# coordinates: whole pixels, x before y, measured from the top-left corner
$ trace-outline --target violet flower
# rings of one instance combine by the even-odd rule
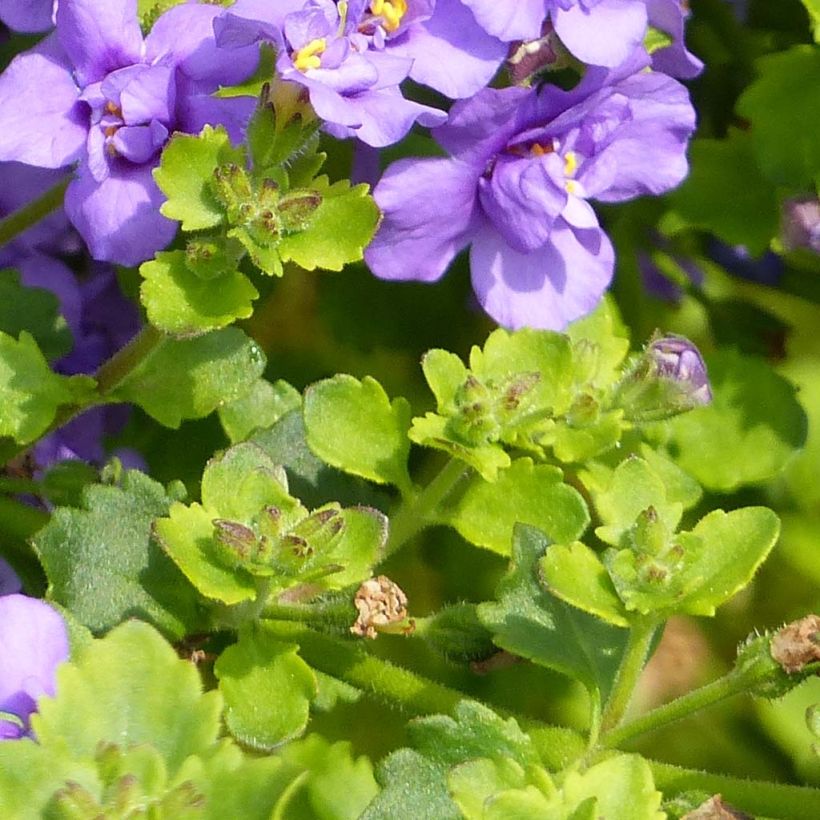
[[[26,33],[36,33],[45,31],[53,27],[53,18],[56,6],[56,0],[0,0],[0,21],[14,31]]]
[[[69,645],[66,627],[62,617],[44,601],[19,594],[0,596],[0,740],[18,739],[30,735],[30,717],[37,709],[37,700],[43,696],[53,696],[55,691],[55,673],[58,665],[69,658]]]
[[[331,0],[305,0],[275,4],[254,0],[238,0],[214,25],[218,43],[224,47],[241,46],[261,40],[273,41],[278,49],[277,70],[282,79],[306,87],[312,107],[325,124],[324,129],[338,138],[354,137],[376,148],[398,142],[416,122],[429,127],[443,123],[446,113],[404,98],[398,85],[409,77],[454,97],[465,97],[482,88],[492,77],[506,55],[506,45],[485,33],[457,0],[352,0],[344,3]]]
[[[645,53],[638,53],[615,73],[593,68],[575,89],[568,91],[546,85],[536,91],[519,88],[489,89],[453,107],[448,124],[433,131],[436,139],[451,154],[451,158],[405,159],[390,166],[373,193],[385,217],[364,258],[375,275],[383,279],[437,281],[459,251],[469,245],[473,287],[483,308],[500,324],[512,328],[527,326],[559,330],[594,308],[612,278],[615,254],[587,199],[618,203],[645,194],[661,194],[679,183],[687,175],[686,145],[696,119],[685,88],[665,75],[642,71],[648,59]]]
[[[22,584],[19,578],[11,566],[0,556],[0,597],[20,592],[22,588]]]
[[[250,74],[258,61],[256,48],[221,53],[213,39],[212,22],[222,10],[213,6],[188,3],[174,7],[162,15],[144,39],[137,19],[137,0],[59,0],[55,32],[32,49],[17,56],[0,77],[0,160],[13,160],[51,169],[78,162],[77,175],[66,191],[65,206],[69,218],[85,240],[95,258],[135,266],[171,241],[177,224],[158,213],[163,198],[151,175],[171,131],[198,132],[205,123],[223,123],[236,140],[254,102],[250,97],[217,99],[209,95],[220,86],[239,82]]]

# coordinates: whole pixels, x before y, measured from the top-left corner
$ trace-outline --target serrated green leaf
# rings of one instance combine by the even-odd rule
[[[779,210],[774,185],[762,176],[759,163],[753,149],[752,137],[746,133],[732,132],[726,140],[704,139],[694,140],[689,148],[691,170],[687,179],[670,197],[676,215],[687,227],[707,229],[730,245],[744,244],[752,255],[757,256],[766,251],[778,228]],[[745,193],[742,197],[737,196],[740,189]],[[788,144],[790,149],[794,143],[792,139]]]
[[[225,722],[232,735],[251,748],[268,751],[302,733],[308,721],[310,701],[316,696],[317,686],[312,670],[297,654],[298,647],[278,642],[266,632],[265,622],[261,621],[240,631],[239,641],[225,650],[215,664],[214,671],[219,681],[219,689],[225,698]]]
[[[547,538],[535,528],[518,525],[515,531],[510,569],[500,583],[496,595],[498,601],[481,604],[478,611],[480,620],[493,634],[495,643],[506,650],[579,680],[593,693],[598,691],[603,702],[611,688],[628,633],[604,623],[552,596],[540,586],[537,575],[539,562],[546,552],[548,559],[555,550],[566,549],[558,546],[549,547]],[[625,621],[608,619],[622,627]],[[612,591],[615,601],[620,607],[620,602]],[[608,581],[605,570],[601,567],[601,571]]]
[[[577,370],[579,364],[585,364],[588,357],[592,359],[591,373],[583,379],[584,383],[594,387],[608,387],[619,377],[619,370],[629,350],[629,336],[628,331],[617,314],[617,310],[610,298],[604,298],[594,311],[571,323],[565,330],[573,345],[573,361]]]
[[[369,243],[375,231],[379,217],[379,211],[369,192],[369,186],[363,184],[350,187],[349,182],[343,180],[321,190],[322,202],[311,218],[307,228],[283,238],[277,249],[283,261],[292,261],[308,271],[317,268],[337,271],[343,269],[344,265],[362,259],[364,247]]]
[[[806,415],[797,400],[795,387],[776,373],[764,361],[732,351],[720,351],[706,358],[714,398],[710,405],[687,412],[667,422],[669,433],[668,451],[675,462],[708,489],[726,492],[744,485],[760,483],[776,476],[806,440],[807,428]]]
[[[38,703],[39,713],[32,718],[33,728],[42,746],[64,746],[67,752],[79,759],[94,756],[101,742],[115,745],[124,750],[142,743],[150,744],[160,753],[170,773],[175,773],[185,759],[206,749],[216,742],[222,698],[215,692],[203,693],[196,666],[178,658],[174,651],[150,625],[137,621],[130,621],[115,628],[104,638],[89,645],[75,661],[62,665],[57,672],[56,697],[43,699]]]
[[[563,474],[560,469],[547,465],[534,465],[530,458],[515,460],[508,469],[501,471],[495,483],[490,484],[482,480],[473,479],[463,494],[441,512],[439,522],[451,525],[467,540],[503,555],[510,555],[514,527],[516,523],[531,525],[546,533],[552,542],[565,543],[580,538],[589,523],[589,514],[584,500],[576,490],[563,482]]]
[[[32,335],[47,360],[53,361],[68,353],[72,346],[72,334],[60,311],[60,304],[55,294],[45,288],[27,287],[21,284],[19,274],[15,269],[0,270],[0,331],[16,338],[23,329]]]
[[[684,510],[692,508],[701,500],[703,493],[701,486],[697,481],[662,453],[652,449],[648,444],[642,443],[639,448],[640,455],[647,463],[651,471],[657,475],[663,482],[666,492],[666,500],[670,503],[680,503]]]
[[[120,486],[89,485],[83,493],[83,509],[57,508],[47,526],[35,535],[34,544],[49,578],[49,596],[70,611],[83,625],[98,633],[113,627],[127,617],[137,616],[151,622],[168,635],[178,638],[203,626],[195,592],[151,539],[151,524],[154,519],[167,513],[170,501],[163,487],[139,471],[127,471]]]
[[[372,567],[381,559],[388,533],[388,522],[386,517],[375,509],[363,507],[342,509],[341,514],[345,527],[325,558],[329,562],[339,564],[343,569],[324,580],[322,584],[325,588],[341,589],[364,580],[372,574]]]
[[[603,564],[595,552],[579,541],[569,545],[554,545],[549,548],[539,565],[541,576],[546,587],[561,600],[608,623],[621,627],[629,626],[628,615]]]
[[[751,121],[750,131],[758,163],[763,172],[773,183],[801,188],[813,185],[820,171],[820,142],[815,138],[820,129],[820,53],[812,45],[797,45],[786,51],[765,56],[756,63],[761,76],[746,89],[737,102],[737,113]],[[743,190],[755,190],[746,182]]]
[[[244,396],[219,408],[218,412],[221,423],[227,435],[234,444],[246,439],[257,430],[261,430],[271,427],[285,414],[301,406],[302,400],[301,394],[286,381],[281,380],[271,383],[261,377]]]
[[[422,361],[422,369],[426,380],[436,399],[438,407],[442,411],[455,403],[457,394],[469,375],[469,371],[463,362],[456,354],[440,349],[432,349],[424,354]]]
[[[252,576],[241,568],[230,569],[219,561],[213,553],[214,519],[220,516],[195,503],[189,507],[175,501],[171,506],[167,517],[158,519],[153,526],[155,535],[169,556],[195,587],[205,596],[229,604],[235,604],[254,599],[258,588]]]
[[[225,128],[206,125],[200,135],[174,134],[163,151],[160,166],[153,171],[155,181],[167,198],[160,210],[167,218],[179,221],[184,231],[193,231],[216,227],[224,218],[224,208],[212,193],[210,185],[214,172],[218,166],[231,162],[244,167],[244,151],[233,147]]]
[[[394,484],[405,493],[412,487],[407,468],[410,443],[407,434],[410,426],[411,412],[409,403],[403,398],[390,400],[381,385],[374,379],[367,377],[360,381],[352,376],[341,374],[311,385],[305,392],[303,411],[308,444],[317,455],[330,465],[378,483]]]
[[[141,297],[151,324],[170,335],[191,336],[226,326],[238,319],[251,317],[253,310],[252,303],[260,294],[244,274],[238,271],[226,271],[216,279],[203,279],[191,271],[186,264],[185,251],[177,250],[168,252],[161,252],[139,268],[144,280],[141,287]]]
[[[820,0],[802,0],[803,4],[807,10],[809,15],[815,43],[820,43]]]
[[[53,420],[60,405],[88,398],[96,382],[89,377],[79,376],[67,377],[56,374],[51,369],[33,337],[27,331],[20,331],[19,341],[0,331],[0,437],[9,436],[20,444],[26,444],[35,440],[47,429]]]
[[[223,403],[233,401],[245,395],[265,370],[265,357],[258,345],[239,329],[230,327],[208,333],[193,339],[179,340],[166,339],[130,373],[113,394],[118,400],[132,402],[140,406],[150,415],[166,427],[178,428],[183,419],[203,418]]]
[[[670,532],[675,531],[682,515],[683,505],[679,502],[669,502],[665,483],[650,467],[647,461],[633,456],[622,462],[614,471],[609,485],[605,491],[594,494],[595,507],[603,524],[595,530],[597,536],[606,543],[616,546],[627,546],[624,542],[639,515],[651,507]]]

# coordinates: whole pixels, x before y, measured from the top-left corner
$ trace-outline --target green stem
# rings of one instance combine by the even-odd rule
[[[76,405],[64,405],[59,408],[52,422],[39,438],[41,439],[64,425],[81,413],[90,408],[107,402],[114,390],[122,384],[127,378],[163,341],[166,336],[151,325],[147,325],[131,341],[100,366],[94,377],[97,382],[97,394],[91,401]],[[2,462],[7,463],[32,446],[33,441],[23,445],[16,445],[2,451]]]
[[[611,694],[606,704],[601,722],[601,730],[606,732],[612,729],[620,723],[629,705],[639,678],[648,658],[649,650],[658,625],[656,620],[647,618],[639,620],[632,626],[626,648],[617,673]]]
[[[4,245],[34,225],[63,204],[65,191],[73,175],[68,175],[38,198],[8,216],[0,222],[0,246]]]
[[[430,680],[369,654],[359,642],[339,640],[319,633],[300,623],[276,620],[265,622],[267,630],[283,641],[298,644],[300,654],[306,662],[318,670],[345,681],[393,707],[398,707],[408,714],[414,716],[445,714],[453,716],[459,702],[471,699],[463,693]],[[584,739],[577,733],[569,729],[549,725],[493,707],[496,712],[505,717],[515,717],[536,743],[545,766],[558,771],[583,754],[585,747]]]
[[[403,502],[396,513],[390,520],[390,534],[385,552],[386,557],[397,551],[432,521],[432,516],[436,509],[464,475],[468,468],[464,463],[452,457],[430,483]]]
[[[710,706],[734,695],[748,691],[772,675],[772,668],[765,665],[752,665],[748,668],[735,669],[724,676],[706,685],[610,730],[601,739],[602,745],[609,747],[619,747],[625,742],[637,736],[685,718],[702,709]]]

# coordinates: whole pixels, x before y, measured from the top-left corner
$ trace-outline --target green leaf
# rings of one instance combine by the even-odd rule
[[[769,480],[780,472],[794,453],[805,443],[807,432],[806,415],[797,400],[794,386],[776,373],[763,361],[731,351],[720,351],[706,358],[713,391],[713,404],[683,414],[667,422],[669,433],[668,451],[676,463],[708,489],[727,492],[746,484],[754,484]]]
[[[546,552],[548,558],[558,547],[548,547],[548,539],[535,528],[519,525],[515,529],[511,567],[500,583],[496,595],[498,601],[481,604],[478,611],[480,620],[493,634],[495,643],[510,652],[579,680],[592,692],[599,691],[603,702],[611,688],[627,636],[626,632],[603,623],[587,614],[571,607],[551,595],[540,586],[537,576],[539,562]]]
[[[550,547],[539,565],[544,584],[553,595],[570,605],[616,626],[628,627],[630,622],[626,611],[603,564],[596,553],[579,541],[569,545],[555,545]]]
[[[671,533],[675,531],[682,515],[683,503],[669,501],[665,484],[644,459],[632,456],[621,463],[614,471],[607,489],[594,495],[596,509],[601,520],[605,524],[596,529],[596,535],[603,541],[616,547],[627,546],[626,540],[640,514],[649,508],[653,508],[658,518]]]
[[[139,270],[145,280],[141,287],[141,297],[151,324],[168,334],[186,336],[194,335],[229,325],[237,319],[251,317],[253,310],[252,303],[260,295],[245,275],[236,270],[226,271],[216,279],[203,279],[188,268],[184,250],[157,253],[153,260],[143,263]]]
[[[121,486],[90,485],[83,492],[83,509],[56,508],[48,525],[36,534],[34,543],[49,580],[49,597],[68,609],[84,625],[98,633],[110,629],[127,617],[138,617],[151,622],[171,637],[179,638],[202,627],[195,592],[151,539],[151,524],[154,519],[167,513],[171,501],[162,486],[139,471],[129,471],[124,474]]]
[[[184,231],[193,231],[216,227],[224,218],[224,207],[212,193],[211,186],[214,171],[221,165],[233,163],[244,167],[244,151],[232,147],[226,130],[221,127],[213,128],[207,124],[199,136],[175,133],[163,150],[160,165],[153,173],[155,181],[167,198],[160,210],[167,218],[179,221]]]
[[[751,121],[750,131],[759,165],[763,172],[773,183],[801,188],[813,186],[820,173],[820,144],[815,136],[820,130],[820,53],[816,47],[809,45],[797,45],[786,51],[765,56],[756,63],[761,76],[746,89],[737,102],[737,113]],[[755,190],[748,179],[743,187],[744,192]]]
[[[815,43],[820,43],[820,0],[802,0],[803,4],[807,9],[809,16]]]
[[[8,436],[20,444],[30,443],[46,431],[53,420],[60,405],[88,401],[96,383],[90,377],[80,376],[66,377],[53,373],[33,337],[27,331],[20,331],[19,341],[0,331],[0,407],[4,408],[0,420],[0,437]]]
[[[72,334],[60,311],[60,304],[55,294],[44,288],[23,286],[20,281],[20,275],[15,269],[0,270],[0,331],[16,338],[24,329],[32,335],[47,360],[52,361],[61,357],[69,352],[72,346]]]
[[[694,140],[690,146],[690,173],[685,182],[671,194],[671,201],[676,215],[687,227],[708,229],[729,245],[744,244],[753,256],[761,255],[768,247],[778,228],[779,210],[774,186],[761,175],[761,166],[754,152],[751,135],[740,132],[732,132],[727,140],[702,139]],[[791,139],[786,144],[791,150],[795,140]]]
[[[411,412],[409,403],[401,397],[391,401],[379,383],[369,376],[360,381],[349,375],[341,374],[312,385],[305,392],[303,411],[308,445],[317,455],[330,465],[378,483],[394,484],[404,492],[408,492],[412,486],[407,467],[410,444],[407,434],[410,424]]]
[[[258,345],[239,329],[231,327],[211,332],[193,339],[179,340],[167,339],[137,366],[113,393],[118,400],[136,403],[163,425],[176,429],[184,419],[202,418],[224,403],[233,401],[245,395],[265,370],[265,357]]]
[[[176,772],[186,758],[205,750],[215,742],[218,734],[221,697],[216,691],[203,694],[197,669],[192,663],[179,659],[174,651],[150,625],[134,620],[118,626],[105,637],[90,644],[75,661],[61,666],[57,672],[56,699],[41,699],[31,725],[42,746],[63,745],[67,752],[79,759],[94,756],[100,743],[114,744],[124,750],[139,744],[149,744],[159,751],[170,774]]]
[[[495,483],[490,484],[480,479],[473,479],[463,494],[441,512],[439,522],[451,525],[468,541],[504,555],[510,554],[514,525],[518,523],[530,525],[546,533],[552,542],[565,543],[580,538],[589,523],[589,514],[584,500],[574,488],[563,482],[563,474],[560,469],[547,465],[534,465],[530,458],[515,460],[510,467],[500,473]]]
[[[304,230],[293,233],[283,238],[277,248],[283,261],[291,261],[308,271],[317,268],[337,271],[343,269],[344,265],[362,259],[364,247],[369,243],[375,231],[379,217],[379,210],[369,193],[369,186],[363,184],[350,187],[349,181],[343,180],[320,190],[322,201]]]
[[[229,604],[236,604],[252,599],[256,596],[257,586],[253,576],[239,567],[229,568],[217,559],[213,551],[214,519],[220,517],[195,503],[189,507],[175,501],[171,506],[167,517],[158,519],[154,525],[154,533],[169,556],[195,587],[205,596]]]
[[[268,751],[302,733],[308,721],[310,701],[317,695],[317,683],[312,670],[297,654],[298,647],[278,642],[266,633],[265,622],[261,621],[240,631],[239,641],[225,650],[215,664],[214,671],[219,681],[219,689],[225,700],[225,721],[230,733],[242,743],[255,749]]]
[[[302,402],[301,394],[285,380],[278,380],[272,384],[261,377],[244,396],[219,408],[218,412],[221,423],[232,443],[243,441],[256,431],[271,427],[285,414],[301,406]]]
[[[617,314],[617,309],[609,298],[604,298],[594,311],[571,323],[566,330],[573,347],[572,356],[576,382],[598,388],[610,387],[620,377],[620,368],[629,350],[629,336],[628,331]]]

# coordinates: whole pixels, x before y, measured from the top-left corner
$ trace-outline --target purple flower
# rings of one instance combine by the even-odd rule
[[[21,581],[11,566],[0,556],[0,597],[20,592],[22,588]]]
[[[703,68],[702,61],[686,49],[684,42],[685,19],[690,15],[683,0],[646,0],[649,25],[669,35],[672,39],[672,43],[652,53],[652,69],[683,79],[690,79],[699,75]]]
[[[484,309],[502,326],[559,329],[593,309],[613,276],[614,250],[586,199],[614,202],[667,191],[687,174],[686,143],[694,128],[694,114],[685,87],[664,75],[641,71],[647,61],[646,54],[639,53],[615,74],[593,68],[572,92],[547,85],[536,91],[518,88],[486,89],[470,100],[454,105],[449,122],[433,134],[452,157],[401,161],[390,166],[373,193],[385,217],[364,257],[374,273],[384,279],[437,281],[459,250],[469,245],[473,287]]]
[[[325,122],[325,130],[338,138],[355,137],[376,148],[401,140],[415,122],[431,127],[445,121],[446,113],[404,98],[398,85],[409,77],[453,96],[468,96],[487,84],[503,60],[507,49],[500,41],[487,35],[455,0],[357,0],[339,5],[333,0],[312,0],[268,5],[257,0],[240,0],[214,24],[218,42],[223,46],[243,46],[262,39],[274,42],[278,49],[277,70],[282,79],[306,87],[315,113]]]
[[[754,257],[744,245],[730,245],[715,239],[708,241],[708,255],[728,272],[737,277],[761,284],[773,286],[777,285],[784,271],[783,261],[778,255],[771,251],[767,251],[759,257]]]
[[[781,232],[785,248],[790,251],[800,248],[804,248],[820,255],[820,200],[815,196],[802,196],[787,200],[783,206],[783,210]]]
[[[37,709],[37,700],[43,696],[53,696],[55,689],[55,673],[59,664],[69,658],[69,643],[65,623],[59,614],[45,602],[19,594],[0,596],[0,739],[17,739],[30,735],[30,717]]]
[[[158,213],[163,198],[150,174],[171,131],[198,132],[205,123],[223,123],[236,140],[254,102],[249,98],[216,99],[209,95],[222,84],[237,83],[256,67],[256,49],[221,53],[213,39],[212,22],[221,10],[213,6],[185,3],[163,14],[145,39],[137,20],[137,0],[60,0],[55,33],[30,50],[16,57],[0,78],[0,159],[19,161],[46,168],[58,168],[78,161],[77,175],[66,192],[66,214],[83,237],[95,258],[134,266],[171,241],[177,224]]]
[[[52,27],[54,11],[56,6],[56,0],[0,0],[0,21],[14,31],[29,33],[33,33],[45,31]]]
[[[706,405],[712,401],[712,394],[705,363],[697,347],[683,336],[669,335],[651,340],[644,354],[652,364],[653,374],[660,379],[673,381],[683,388],[692,406]]]

